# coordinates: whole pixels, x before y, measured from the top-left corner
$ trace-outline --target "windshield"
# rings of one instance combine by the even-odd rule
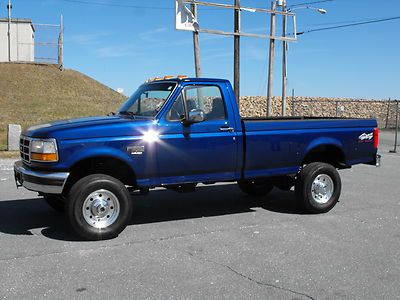
[[[120,115],[121,114],[125,114],[129,115],[138,116],[155,117],[164,104],[166,100],[175,88],[176,83],[172,82],[165,82],[163,83],[155,83],[142,85],[121,107],[118,111]]]

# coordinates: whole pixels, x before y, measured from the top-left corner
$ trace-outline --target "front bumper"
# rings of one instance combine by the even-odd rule
[[[14,176],[17,187],[23,186],[29,190],[49,194],[61,194],[70,173],[64,172],[54,172],[36,171],[28,169],[23,165],[22,161],[17,161],[14,165]]]

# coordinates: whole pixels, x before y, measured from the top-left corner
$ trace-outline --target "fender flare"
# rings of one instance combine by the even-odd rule
[[[334,138],[324,137],[319,137],[321,138],[314,139],[307,147],[304,153],[303,162],[304,162],[308,155],[317,149],[321,147],[327,147],[336,151],[340,154],[341,158],[339,162],[340,163],[344,163],[342,164],[346,165],[346,157],[345,153],[343,149],[344,148],[342,143],[338,140]]]

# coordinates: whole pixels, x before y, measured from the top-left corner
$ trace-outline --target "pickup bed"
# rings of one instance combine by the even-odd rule
[[[241,118],[231,85],[228,80],[197,78],[174,78],[144,83],[116,112],[107,116],[58,121],[32,127],[21,134],[20,144],[21,160],[15,163],[14,170],[17,185],[39,193],[55,209],[66,212],[67,219],[80,237],[91,240],[114,238],[125,228],[131,217],[132,210],[131,193],[138,192],[144,194],[154,187],[163,187],[181,192],[194,191],[197,184],[236,181],[243,192],[256,197],[264,197],[274,186],[286,190],[294,188],[297,198],[309,213],[324,213],[334,207],[340,197],[341,183],[337,170],[360,164],[379,165],[377,121],[370,119],[317,118],[298,117],[270,118]]]

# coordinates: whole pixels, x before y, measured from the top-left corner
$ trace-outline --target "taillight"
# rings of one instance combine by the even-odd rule
[[[379,144],[379,130],[378,128],[374,128],[373,134],[374,142],[374,148],[377,149]]]

